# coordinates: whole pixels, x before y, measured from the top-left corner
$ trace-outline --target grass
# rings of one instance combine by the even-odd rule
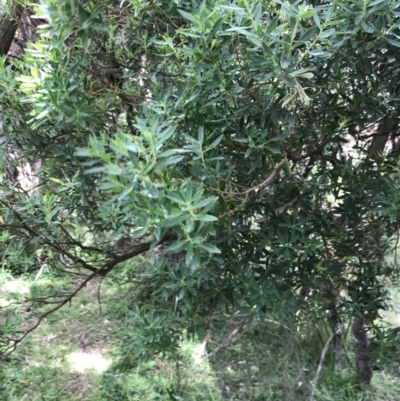
[[[117,275],[103,281],[101,288],[101,315],[98,300],[98,282],[90,283],[72,302],[46,319],[35,332],[27,338],[9,358],[0,364],[0,401],[40,401],[49,400],[72,401],[139,401],[150,400],[221,401],[226,400],[245,401],[301,401],[309,399],[320,353],[323,345],[314,328],[304,327],[301,334],[271,319],[264,324],[257,324],[247,330],[239,320],[231,320],[225,325],[216,319],[208,332],[206,327],[200,329],[196,335],[182,339],[180,348],[176,356],[157,356],[144,363],[123,365],[121,361],[125,355],[124,346],[128,312],[134,299],[134,286],[131,280],[117,280]],[[400,359],[394,357],[391,364],[380,365],[369,388],[360,389],[355,380],[350,341],[348,338],[347,351],[349,361],[344,356],[341,368],[332,373],[329,354],[326,360],[318,383],[316,401],[400,401],[399,374]],[[59,279],[51,272],[44,272],[36,282],[27,276],[15,279],[3,272],[0,276],[0,307],[44,291],[49,295],[70,290],[76,279]],[[16,304],[0,310],[0,319],[7,314],[12,318],[27,317],[31,314]],[[396,324],[400,305],[399,293],[393,292],[393,308],[386,320],[391,324]],[[36,315],[46,307],[39,305],[34,311]]]

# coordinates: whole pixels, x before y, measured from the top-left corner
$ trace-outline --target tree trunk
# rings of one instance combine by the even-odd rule
[[[16,32],[18,27],[18,20],[21,14],[23,9],[19,6],[11,6],[11,11],[12,9],[11,15],[7,14],[4,12],[0,12],[0,56],[6,55],[10,48]]]
[[[384,149],[389,138],[390,133],[392,132],[396,125],[396,123],[393,118],[388,116],[384,116],[378,126],[378,133],[374,136],[370,146],[368,150],[368,157],[375,158],[379,153],[383,153]]]
[[[342,337],[340,329],[340,325],[341,324],[337,323],[334,328],[333,347],[335,366],[335,368],[338,368],[340,364],[341,356],[341,347]]]
[[[369,344],[366,332],[365,321],[363,317],[355,317],[353,321],[352,327],[352,331],[355,343],[355,349],[356,367],[359,381],[365,384],[369,384],[371,380],[373,374],[371,364],[371,360],[369,350]]]
[[[11,13],[0,12],[0,56],[7,55],[10,60],[14,56],[19,56],[28,42],[33,41],[35,37],[38,25],[44,21],[38,19],[32,20],[30,10],[26,9],[19,5],[14,5],[12,0],[8,3]],[[18,166],[16,170],[9,171],[9,175],[14,181],[16,188],[20,188],[27,193],[33,193],[36,188],[38,188],[39,182],[37,175],[41,168],[42,162],[41,158],[37,162],[29,163],[24,160],[20,160],[17,153],[10,148],[5,148],[5,154],[6,158],[18,160]],[[13,54],[12,43],[16,38],[17,29],[19,29],[20,43],[22,46],[17,53]],[[5,138],[0,136],[0,145],[4,144]],[[0,129],[2,128],[0,122]],[[0,5],[3,3],[0,1]]]
[[[371,365],[371,361],[368,337],[364,317],[359,316],[354,318],[352,325],[352,332],[355,344],[355,352],[356,368],[359,381],[365,384],[369,384],[372,378],[373,373]],[[381,120],[378,126],[377,132],[373,138],[368,150],[368,156],[372,159],[376,159],[379,155],[384,153],[385,147],[389,139],[390,135],[396,127],[396,121],[391,117],[386,115]]]

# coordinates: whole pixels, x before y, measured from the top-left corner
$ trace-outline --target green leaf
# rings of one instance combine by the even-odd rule
[[[186,201],[183,197],[178,195],[179,194],[172,193],[170,193],[166,195],[166,197],[174,202],[175,202],[181,205],[185,205],[186,203]]]
[[[400,40],[396,40],[389,38],[385,36],[384,38],[386,42],[393,46],[398,47],[400,47]]]
[[[301,20],[311,18],[314,14],[315,12],[313,10],[309,10],[299,14],[299,17]]]
[[[281,78],[282,82],[286,85],[290,87],[294,87],[296,84],[294,80],[288,76],[286,75],[282,75]]]
[[[275,30],[278,24],[280,17],[279,15],[278,15],[274,17],[272,21],[268,24],[267,28],[266,33],[269,34]]]
[[[313,26],[304,33],[296,42],[294,46],[294,49],[302,44],[309,42],[309,41],[316,33],[319,28],[317,27],[319,26]]]
[[[316,25],[320,30],[321,28],[321,22],[317,12],[313,13],[313,18]]]
[[[201,143],[205,142],[204,141],[204,129],[201,125],[198,129],[198,141]]]
[[[31,69],[30,70],[33,77],[34,78],[37,80],[38,78],[39,80],[39,75],[37,69],[35,67],[31,67]]]
[[[167,150],[158,155],[158,158],[166,158],[175,154],[180,150],[177,149],[171,149]]]
[[[200,221],[207,222],[218,221],[218,218],[214,216],[210,215],[196,215],[196,219]]]
[[[289,57],[283,57],[285,58],[281,59],[281,65],[282,69],[287,69],[291,61],[291,58]]]
[[[216,198],[207,198],[193,205],[194,210],[195,209],[198,209],[210,206],[215,204],[217,200]]]
[[[112,164],[106,166],[106,172],[111,175],[120,175],[122,174],[122,170],[119,166]]]
[[[224,136],[225,135],[221,135],[216,139],[214,140],[210,146],[212,148],[216,148],[222,140]]]
[[[250,314],[252,310],[249,306],[241,306],[243,307],[239,307],[235,313],[236,316],[246,316]]]
[[[87,20],[90,17],[90,13],[80,5],[78,6],[78,10],[81,22],[83,22]]]
[[[128,186],[119,197],[119,200],[122,200],[129,195],[136,186],[136,183],[132,183],[128,185]]]
[[[237,86],[232,88],[229,91],[229,93],[236,95],[240,93],[244,90],[244,88]]]
[[[209,253],[217,254],[222,252],[217,248],[217,247],[211,244],[207,243],[200,243],[199,246],[200,247],[205,250]]]
[[[194,222],[193,217],[192,219],[191,217],[187,219],[185,229],[185,233],[189,233],[193,231],[194,226]]]
[[[134,230],[132,234],[131,233],[132,238],[138,238],[143,236],[148,231],[148,227],[147,223],[144,227]]]
[[[185,195],[187,199],[192,199],[193,189],[192,184],[190,179],[189,179],[185,181],[186,185]]]
[[[183,160],[184,158],[184,156],[172,156],[174,157],[169,157],[169,158],[165,160],[165,165],[171,165],[176,164]]]
[[[178,10],[179,14],[185,19],[191,22],[196,22],[196,21],[193,15],[187,12],[182,10]]]
[[[305,72],[307,73],[302,73],[297,75],[298,78],[310,79],[314,77],[314,74],[310,72]]]
[[[378,15],[377,19],[376,19],[374,27],[376,31],[378,34],[381,33],[383,26],[384,22],[384,18],[382,14]]]
[[[170,227],[174,227],[178,225],[184,221],[188,218],[188,215],[181,213],[183,214],[178,214],[171,217],[170,216],[162,223],[162,227],[168,228]]]
[[[374,28],[368,23],[363,21],[361,24],[364,31],[369,33],[373,33],[374,32]]]
[[[160,134],[159,135],[158,140],[161,142],[159,143],[163,143],[170,139],[170,138],[174,133],[176,129],[176,126],[170,126],[164,131]]]
[[[215,35],[221,27],[224,19],[223,17],[220,17],[216,22],[210,32],[207,37],[207,42],[210,42],[212,38],[213,39]]]
[[[388,3],[388,0],[375,0],[370,3],[368,3],[368,7],[372,7],[376,5],[384,3]]]
[[[203,242],[204,242],[203,238],[199,236],[196,236],[196,237],[192,239],[192,242],[195,244],[199,244]]]
[[[188,245],[189,244],[187,240],[180,240],[169,246],[165,251],[165,252],[170,253],[175,253],[184,250]]]

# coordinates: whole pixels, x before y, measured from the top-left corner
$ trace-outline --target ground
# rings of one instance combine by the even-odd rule
[[[174,356],[155,356],[145,363],[126,362],[126,351],[128,312],[134,300],[132,282],[120,283],[112,278],[104,280],[99,291],[99,281],[93,281],[68,305],[47,318],[40,326],[0,367],[0,401],[43,400],[79,401],[178,400],[209,401],[220,400],[289,400],[309,400],[323,341],[326,336],[325,329],[314,323],[304,329],[302,334],[292,329],[289,322],[283,324],[272,318],[263,324],[259,323],[248,328],[239,320],[231,318],[226,325],[216,319],[209,328],[201,328],[197,334],[182,339],[180,351]],[[372,384],[369,388],[360,389],[353,378],[351,341],[348,337],[341,367],[332,372],[331,356],[327,356],[317,387],[316,400],[325,401],[393,401],[400,400],[400,358],[392,353],[400,348],[398,343],[392,343],[386,353],[386,359],[378,360]],[[35,295],[44,288],[50,291],[68,291],[75,281],[56,280],[53,275],[44,271],[36,281],[26,275],[15,279],[3,271],[0,275],[0,317],[23,318],[29,322],[33,322],[32,312],[10,303]],[[382,313],[383,320],[392,327],[400,326],[400,293],[392,290],[391,310]]]

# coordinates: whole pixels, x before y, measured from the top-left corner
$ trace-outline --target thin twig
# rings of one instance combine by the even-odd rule
[[[0,265],[1,265],[1,269],[4,270],[5,262],[5,257],[6,259],[8,249],[10,248],[13,243],[14,241],[15,243],[16,238],[14,239],[12,239],[5,250],[3,254],[2,259]]]
[[[284,328],[288,331],[292,333],[293,333],[293,330],[289,327],[283,324],[278,321],[270,319],[264,319],[266,322],[273,323],[280,326]]]
[[[104,250],[94,247],[90,246],[86,246],[77,240],[60,224],[59,226],[62,231],[63,231],[73,244],[78,246],[83,250],[93,251],[102,254],[104,254]]]
[[[82,281],[71,293],[49,310],[38,316],[37,320],[32,326],[25,329],[20,337],[12,340],[12,345],[1,352],[2,356],[9,356],[25,338],[40,325],[45,318],[65,305],[73,299],[79,291],[83,289],[89,281],[98,276],[105,276],[118,264],[141,254],[149,250],[150,248],[150,243],[145,243],[139,245],[126,254],[120,255],[109,261],[103,264],[103,266],[95,270]],[[173,240],[177,237],[173,232],[169,232],[164,236],[160,242],[160,244],[169,240]],[[52,301],[47,301],[48,304],[55,303]],[[33,299],[32,302],[37,302],[37,299]]]
[[[165,16],[168,21],[170,21],[171,25],[173,25],[175,29],[177,29],[179,28],[177,24],[173,21],[165,11],[151,0],[150,1],[150,3],[155,7]]]
[[[319,377],[325,357],[329,347],[329,345],[334,336],[341,333],[339,328],[337,331],[330,336],[326,342],[324,347],[322,351],[319,363],[314,381],[312,390],[310,398],[310,401],[313,401],[314,399],[316,389]]]
[[[213,356],[223,348],[225,348],[229,346],[232,342],[229,342],[229,340],[235,336],[245,324],[246,322],[244,321],[231,332],[228,336],[225,342],[216,347],[208,356],[209,358]]]
[[[400,238],[400,233],[398,233],[397,236],[395,250],[394,263],[396,267],[397,265],[397,254],[398,246]]]
[[[255,186],[250,188],[243,192],[236,192],[220,191],[223,193],[230,195],[249,195],[251,192],[262,189],[272,182],[273,178],[274,179],[277,172],[280,167],[287,162],[287,159],[286,154],[281,161],[275,165],[270,175],[263,181]]]
[[[80,264],[86,269],[94,273],[95,273],[99,270],[93,266],[82,259],[78,257],[73,255],[63,248],[56,243],[54,243],[48,240],[40,233],[35,230],[25,223],[21,215],[16,211],[13,208],[12,211],[16,217],[20,222],[23,228],[30,234],[32,238],[36,237],[40,239],[42,243],[44,243],[50,247],[58,252],[66,255],[72,260],[76,263]]]
[[[13,352],[16,348],[18,344],[22,342],[27,336],[30,333],[35,330],[46,317],[60,308],[72,300],[72,299],[89,281],[99,274],[99,272],[106,268],[105,266],[97,271],[93,272],[88,276],[86,278],[78,287],[59,303],[51,309],[45,312],[38,317],[35,323],[30,327],[25,330],[21,337],[13,340],[13,344],[2,352],[3,356],[7,356]]]
[[[97,296],[98,300],[99,308],[99,315],[101,318],[102,314],[102,306],[101,299],[100,295],[101,285],[106,276],[102,276],[98,286]]]
[[[246,370],[248,377],[249,381],[248,386],[248,401],[251,401],[253,398],[252,378],[251,370],[250,369],[248,360],[246,358]]]

